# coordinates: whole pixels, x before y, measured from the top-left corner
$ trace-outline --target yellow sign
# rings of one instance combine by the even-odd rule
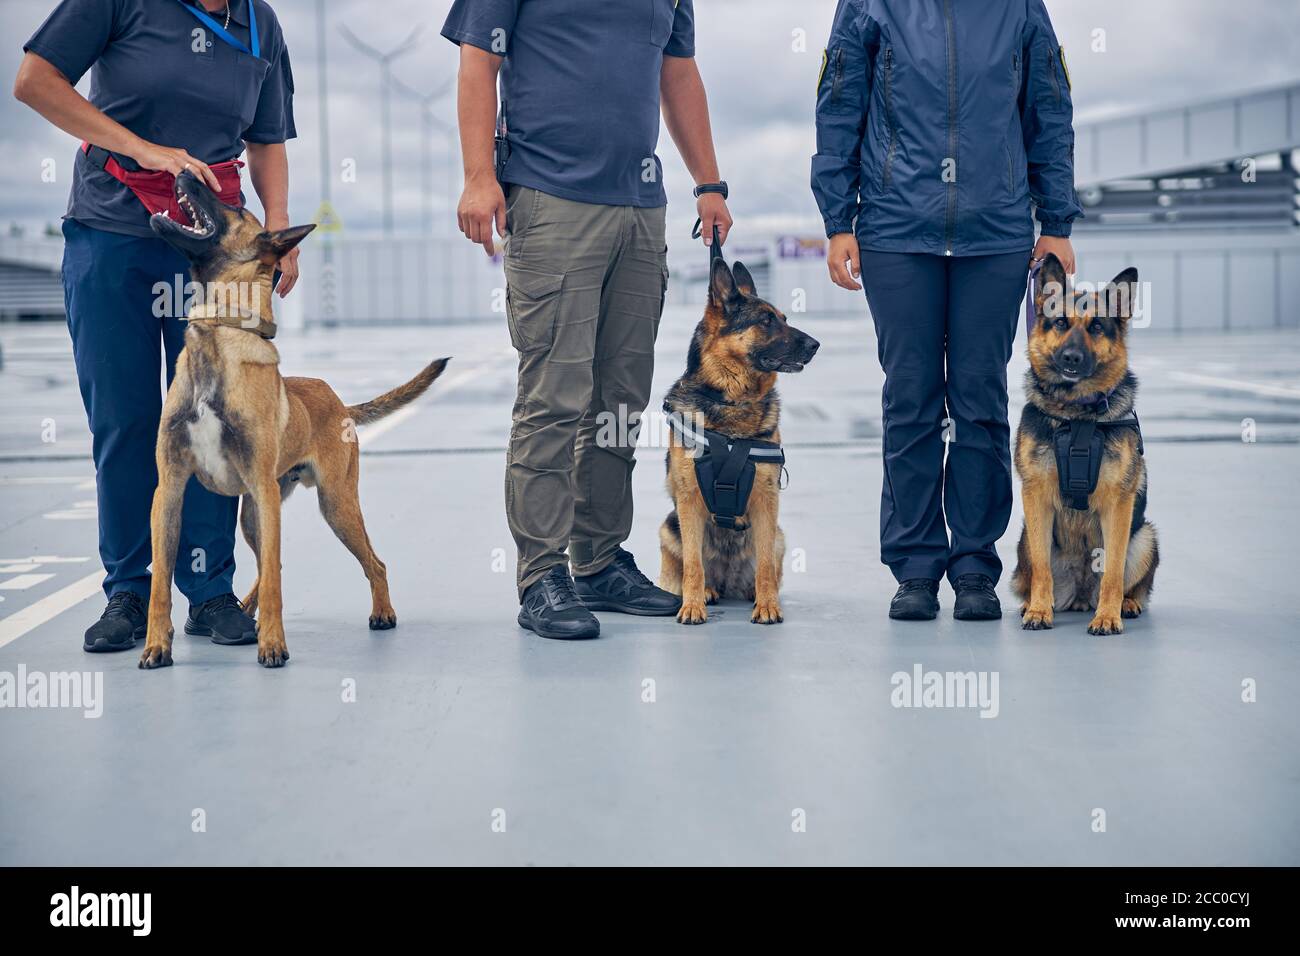
[[[326,233],[342,232],[343,227],[341,219],[329,201],[322,201],[313,220],[316,224],[319,231]]]
[[[1068,90],[1072,91],[1072,83],[1067,64],[1063,45],[1058,47],[1058,52],[1061,65],[1066,81]]]

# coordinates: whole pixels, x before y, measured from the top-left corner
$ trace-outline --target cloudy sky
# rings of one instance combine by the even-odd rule
[[[820,228],[807,185],[814,83],[836,2],[827,0],[696,0],[697,58],[707,86],[721,166],[734,191],[731,206],[739,225],[759,229]],[[1294,0],[1253,0],[1234,4],[1217,0],[1048,0],[1048,6],[1070,62],[1078,120],[1282,83],[1300,77],[1300,9]],[[378,69],[345,42],[338,25],[345,23],[370,45],[383,49],[399,43],[413,28],[424,28],[418,47],[395,64],[394,75],[419,92],[435,91],[455,78],[456,48],[438,36],[449,0],[326,0],[332,160],[355,159],[359,183],[334,187],[334,203],[349,233],[374,232],[379,225]],[[0,224],[21,223],[30,230],[57,219],[66,202],[67,182],[41,183],[41,161],[54,156],[63,170],[75,147],[74,142],[7,95],[0,109],[0,140],[7,162],[0,164]],[[287,37],[295,70],[298,137],[290,146],[293,182],[290,211],[296,220],[311,219],[320,197],[316,0],[272,0]],[[394,99],[394,162],[398,229],[420,230],[421,158],[419,108],[413,99]],[[0,0],[0,73],[12,78],[21,56],[21,44],[54,5],[54,0]],[[670,237],[688,228],[693,216],[690,183],[665,132],[660,143],[670,201]],[[449,183],[459,190],[459,160],[449,164],[451,144],[439,133],[433,145],[437,231],[455,230],[448,208]],[[454,125],[454,90],[433,107],[444,124]],[[1092,51],[1097,30],[1104,30],[1105,52]]]

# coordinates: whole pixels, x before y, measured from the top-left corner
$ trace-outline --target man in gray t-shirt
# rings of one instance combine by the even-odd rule
[[[457,215],[461,232],[493,254],[493,226],[503,238],[510,337],[519,354],[519,376],[506,473],[506,512],[518,550],[519,624],[545,637],[567,639],[598,637],[593,609],[647,615],[675,615],[681,601],[651,584],[622,545],[631,529],[635,426],[649,401],[656,336],[666,289],[665,198],[657,146],[660,110],[697,188],[697,205],[707,245],[715,227],[724,242],[731,222],[712,142],[705,91],[694,61],[693,0],[455,0],[441,33],[461,47],[459,111],[466,180]]]

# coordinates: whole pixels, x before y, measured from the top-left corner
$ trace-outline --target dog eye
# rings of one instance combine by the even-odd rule
[[[1103,327],[1098,321],[1094,320],[1089,326],[1088,332],[1092,335],[1101,335],[1103,332]]]
[[[1068,328],[1068,320],[1064,317],[1058,317],[1053,324],[1059,330],[1064,330]]]

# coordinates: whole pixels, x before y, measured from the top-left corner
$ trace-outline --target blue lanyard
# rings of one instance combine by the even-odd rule
[[[181,5],[216,34],[219,38],[237,50],[251,55],[255,57],[260,57],[260,49],[256,13],[254,0],[248,0],[248,11],[251,49],[236,38],[203,10],[184,0],[177,0]]]

